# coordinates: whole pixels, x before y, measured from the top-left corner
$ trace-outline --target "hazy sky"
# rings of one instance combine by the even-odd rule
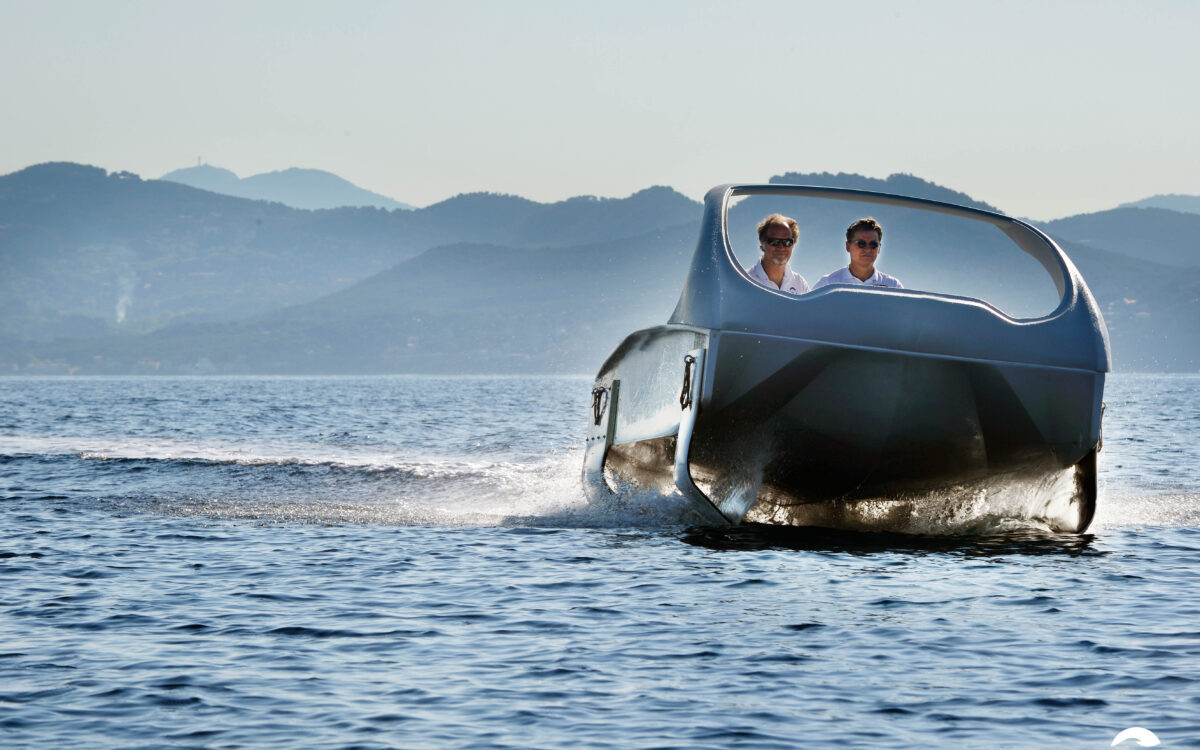
[[[294,166],[323,169],[404,202],[422,206],[464,192],[497,190],[547,202],[581,194],[622,197],[650,185],[669,185],[695,198],[718,182],[759,181],[790,171],[858,172],[875,178],[904,171],[969,194],[1013,214],[1041,220],[1108,208],[1157,193],[1200,194],[1200,3],[1189,0],[967,2],[963,0],[693,2],[528,0],[407,2],[266,0],[229,2],[0,0],[0,175],[46,161],[76,161],[153,178],[201,160],[245,176]]]

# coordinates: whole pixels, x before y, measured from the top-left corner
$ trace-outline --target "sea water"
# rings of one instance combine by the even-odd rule
[[[1055,535],[1033,527],[980,536],[719,532],[696,527],[679,497],[644,493],[589,507],[579,481],[590,381],[571,377],[175,378],[0,378],[0,581],[0,746],[7,748],[1036,748],[1107,748],[1120,731],[1143,726],[1169,748],[1200,745],[1200,376],[1114,374],[1107,383],[1098,519],[1086,535]]]

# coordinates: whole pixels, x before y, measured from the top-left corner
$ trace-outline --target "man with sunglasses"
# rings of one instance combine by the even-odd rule
[[[790,268],[789,262],[799,234],[798,225],[794,219],[777,213],[769,216],[759,223],[757,228],[762,255],[758,263],[747,271],[752,278],[762,286],[797,295],[804,294],[811,290],[804,277]]]
[[[813,285],[814,290],[830,284],[849,284],[903,288],[898,279],[875,269],[874,265],[881,247],[883,230],[881,226],[875,219],[868,217],[859,220],[850,225],[846,233],[846,249],[849,255],[849,265],[824,276]]]

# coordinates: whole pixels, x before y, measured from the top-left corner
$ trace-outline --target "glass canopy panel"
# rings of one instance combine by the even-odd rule
[[[729,242],[740,267],[749,269],[761,258],[756,227],[763,218],[775,212],[797,219],[800,237],[792,255],[791,267],[812,285],[823,276],[848,264],[845,235],[847,227],[859,218],[874,217],[882,226],[885,234],[875,268],[898,278],[906,289],[982,299],[1012,318],[1025,319],[1043,317],[1056,309],[1062,299],[1053,278],[1040,262],[1023,250],[1003,231],[990,221],[907,207],[807,196],[771,195],[745,195],[732,198],[727,218]]]

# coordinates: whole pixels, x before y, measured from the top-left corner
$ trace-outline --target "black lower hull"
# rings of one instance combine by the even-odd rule
[[[971,530],[1008,516],[1027,518],[1059,531],[1083,531],[1094,518],[1101,376],[1096,373],[844,348],[805,342],[726,335],[709,343],[707,377],[686,448],[687,471],[707,500],[729,521],[914,531]],[[613,480],[666,488],[679,479],[677,434],[613,441],[604,468]],[[654,390],[630,371],[623,376],[622,390]]]

